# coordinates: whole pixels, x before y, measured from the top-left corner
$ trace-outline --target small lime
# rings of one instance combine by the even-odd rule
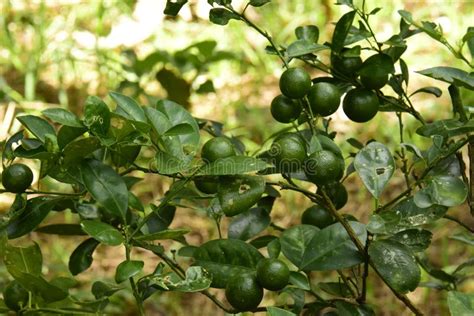
[[[289,281],[290,271],[287,265],[282,261],[278,259],[271,258],[269,259],[263,259],[258,262],[257,267],[257,280],[260,285],[264,288],[269,290],[276,291],[283,289],[287,285]]]
[[[23,192],[32,184],[33,178],[33,174],[30,168],[23,164],[12,164],[3,171],[2,178],[2,183],[6,190],[13,193],[19,193]]]
[[[363,123],[368,121],[372,119],[377,114],[379,107],[379,101],[377,95],[373,92],[369,90],[357,88],[349,91],[346,95],[343,102],[343,108],[344,112],[348,118],[355,122]]]
[[[339,108],[341,97],[341,93],[336,85],[326,82],[318,82],[312,86],[308,93],[308,100],[313,113],[314,114],[318,114],[322,116],[328,116],[334,113]]]
[[[231,277],[228,282],[225,292],[226,297],[228,301],[233,307],[239,311],[249,311],[253,310],[258,307],[263,297],[263,289],[258,283],[255,276],[249,273],[244,273],[242,274],[236,274]]]
[[[272,100],[271,107],[271,113],[274,119],[279,122],[284,123],[289,123],[293,121],[299,117],[301,113],[302,109],[301,105],[300,105],[294,100],[287,97],[283,95],[279,95]]]
[[[322,150],[314,153],[309,156],[304,162],[304,170],[306,175],[309,180],[318,185],[321,185],[340,180],[342,178],[344,171],[344,160],[336,156],[333,152],[326,150]]]
[[[302,216],[301,220],[302,224],[317,226],[318,228],[322,229],[334,223],[334,219],[330,212],[325,208],[319,205],[314,205],[305,210]]]
[[[302,68],[291,68],[285,71],[284,71],[280,78],[279,84],[281,92],[286,96],[293,99],[299,99],[304,97],[308,92],[311,86],[311,79],[308,73]]]
[[[221,136],[217,137],[211,139],[204,144],[201,154],[201,158],[207,162],[213,162],[219,159],[227,158],[228,157],[235,156],[236,154],[234,146],[230,140],[226,137]]]

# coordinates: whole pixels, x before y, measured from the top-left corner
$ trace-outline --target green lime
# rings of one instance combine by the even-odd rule
[[[318,185],[321,185],[329,183],[340,180],[342,178],[344,171],[344,160],[336,156],[333,152],[326,150],[322,150],[311,154],[304,162],[304,170],[306,175],[309,180]]]
[[[225,294],[228,301],[233,307],[239,311],[249,311],[253,310],[258,307],[263,297],[263,289],[258,283],[255,276],[249,273],[234,274],[229,280],[226,287]]]
[[[285,71],[284,71],[280,78],[279,84],[281,92],[286,96],[293,99],[299,99],[304,97],[308,92],[311,86],[311,79],[308,73],[302,68],[291,68]]]
[[[357,88],[349,91],[346,95],[343,102],[343,108],[344,112],[348,118],[355,122],[361,123],[366,122],[370,120],[377,114],[379,107],[379,101],[377,95],[373,92],[369,90]]]
[[[302,216],[301,220],[302,224],[312,225],[322,229],[334,223],[334,219],[331,213],[325,208],[319,205],[314,205],[305,210]]]
[[[285,263],[278,259],[263,259],[258,262],[257,267],[257,281],[263,288],[274,291],[278,291],[282,289],[287,285],[289,281],[290,271],[288,267]]]
[[[213,162],[219,159],[227,158],[228,157],[235,156],[236,154],[234,146],[228,138],[220,136],[221,137],[216,137],[211,139],[205,143],[202,149],[201,158],[207,162]]]
[[[272,100],[271,105],[271,113],[274,119],[279,122],[284,123],[289,123],[293,121],[299,117],[301,113],[302,109],[301,105],[298,102],[283,95],[279,95]]]
[[[385,54],[375,54],[364,61],[361,68],[359,72],[361,81],[365,88],[370,89],[376,90],[381,88],[387,84],[389,75],[394,69],[393,60],[389,55]]]
[[[313,113],[314,114],[318,114],[322,116],[327,116],[333,114],[338,108],[340,104],[341,97],[341,93],[338,88],[338,87],[333,84],[326,82],[318,82],[312,86],[308,93],[308,100]]]
[[[348,199],[348,195],[347,191],[345,187],[342,183],[338,182],[333,182],[335,183],[330,183],[323,186],[324,191],[325,191],[329,198],[332,202],[334,206],[337,210],[341,209],[347,203]],[[320,189],[319,187],[317,193],[320,193]]]
[[[332,53],[331,58],[331,63],[333,76],[337,78],[339,77],[352,79],[357,77],[357,72],[362,64],[362,59],[359,57],[352,57],[338,56]]]
[[[2,178],[2,183],[5,189],[10,192],[15,193],[19,193],[23,192],[32,184],[33,178],[33,174],[30,168],[23,164],[12,164],[3,171]]]
[[[5,304],[8,308],[15,311],[19,311],[20,309],[28,304],[29,295],[27,290],[17,281],[13,279],[6,287],[3,292],[3,296]]]
[[[197,189],[202,192],[206,194],[213,194],[217,193],[218,189],[218,184],[220,183],[216,180],[212,180],[204,178],[198,178],[194,180],[194,183]]]
[[[289,133],[278,136],[273,143],[269,151],[270,156],[273,157],[275,165],[280,172],[290,172],[295,171],[300,169],[302,163],[306,157],[306,146],[303,139],[299,135],[292,133]]]

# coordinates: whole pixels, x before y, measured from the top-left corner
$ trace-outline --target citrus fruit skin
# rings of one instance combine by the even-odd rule
[[[357,72],[362,64],[362,59],[359,57],[350,57],[338,56],[333,54],[331,57],[331,63],[333,70],[333,75],[336,77],[345,77],[351,79],[357,77]]]
[[[307,95],[310,106],[313,114],[318,114],[322,116],[328,116],[336,112],[340,104],[341,94],[338,88],[333,84],[326,82],[318,82],[311,87]]]
[[[256,278],[253,274],[247,273],[241,274],[236,274],[232,276],[227,284],[225,292],[226,297],[229,303],[236,309],[240,311],[250,311],[258,307],[263,297],[263,289],[258,283]]]
[[[303,139],[299,136],[295,134],[283,134],[274,141],[270,149],[270,154],[274,159],[275,166],[282,172],[288,172],[295,171],[300,169],[302,163],[306,157],[306,146]]]
[[[380,89],[386,85],[388,81],[388,74],[384,72],[375,70],[374,71],[371,75],[361,75],[360,78],[362,83],[365,88],[370,89],[376,90]]]
[[[302,109],[301,105],[300,105],[294,100],[287,97],[283,95],[279,95],[272,100],[271,105],[271,113],[274,119],[279,122],[284,123],[289,123],[293,121],[299,117],[301,113]]]
[[[391,57],[386,54],[375,54],[366,59],[362,65],[360,71],[360,78],[362,83],[365,88],[370,89],[376,90],[380,89],[387,84],[388,80],[389,73],[394,70],[393,61]]]
[[[324,191],[332,202],[337,211],[338,210],[345,206],[348,200],[348,195],[347,191],[345,187],[342,183],[338,182],[333,182],[335,183],[330,183],[323,186]],[[320,189],[319,187],[317,193],[320,193]]]
[[[302,216],[301,220],[302,224],[311,225],[315,226],[322,229],[334,223],[335,221],[332,215],[327,209],[319,205],[314,205],[305,210]]]
[[[10,192],[15,193],[19,193],[23,192],[32,184],[33,178],[33,174],[30,168],[23,164],[12,164],[3,171],[2,178],[2,183],[5,189]]]
[[[282,289],[287,285],[289,281],[290,271],[288,267],[285,263],[278,259],[274,259],[270,258],[270,259],[261,259],[257,265],[257,281],[263,288],[274,291],[278,291]]]
[[[283,72],[280,78],[279,83],[280,89],[283,94],[289,98],[298,99],[302,98],[306,95],[309,90],[311,86],[311,79],[308,73],[302,68],[296,67],[298,68],[291,68]]]
[[[342,178],[344,171],[344,161],[338,157],[332,152],[327,150],[322,150],[311,154],[304,162],[304,170],[307,177],[310,181],[318,185],[322,185],[336,181],[340,180]]]
[[[213,194],[217,193],[218,189],[218,181],[216,180],[212,180],[201,178],[194,180],[194,183],[197,189],[201,192],[207,194]]]
[[[232,143],[228,138],[220,136],[221,137],[216,137],[211,139],[205,143],[202,149],[201,155],[202,159],[208,162],[213,162],[219,159],[230,157],[236,155],[235,149]]]
[[[3,292],[3,296],[5,304],[8,308],[15,311],[19,311],[23,307],[27,305],[29,297],[27,290],[21,285],[18,281],[14,280],[7,285]]]
[[[348,118],[355,122],[361,123],[366,122],[372,119],[377,114],[379,107],[379,101],[376,94],[369,90],[357,88],[349,91],[346,95],[343,101],[343,108],[344,112]]]

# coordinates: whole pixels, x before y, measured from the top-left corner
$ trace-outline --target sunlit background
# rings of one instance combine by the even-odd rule
[[[0,142],[18,130],[21,124],[13,118],[23,112],[38,114],[44,108],[61,106],[79,114],[86,96],[96,95],[107,99],[107,91],[118,91],[138,99],[142,104],[153,104],[159,98],[169,98],[188,108],[194,116],[225,122],[225,133],[242,138],[250,152],[257,150],[270,135],[285,127],[271,118],[269,107],[272,98],[279,94],[278,79],[282,71],[281,62],[274,56],[265,54],[266,39],[234,20],[224,27],[208,22],[209,6],[206,0],[191,0],[176,18],[164,17],[165,0],[103,0],[78,1],[0,0]],[[474,1],[383,1],[367,0],[367,8],[384,7],[371,19],[379,42],[398,32],[400,17],[397,11],[403,9],[412,12],[415,19],[433,21],[441,26],[450,42],[458,43],[469,26],[474,26]],[[348,8],[334,5],[332,0],[273,0],[271,4],[257,9],[249,8],[247,12],[249,18],[272,35],[278,44],[286,45],[295,39],[294,30],[299,25],[315,24],[321,29],[320,42],[330,41],[334,23]],[[425,86],[436,85],[445,91],[440,98],[424,94],[414,98],[415,106],[429,120],[449,117],[450,107],[447,85],[419,75],[415,71],[435,66],[465,67],[448,52],[445,47],[422,34],[410,38],[404,58],[410,68],[410,92]],[[355,150],[344,140],[353,137],[364,143],[372,138],[385,143],[394,151],[397,147],[397,123],[394,115],[380,114],[369,124],[359,125],[350,122],[340,109],[332,118],[332,126],[338,132],[336,140],[346,155]],[[155,295],[146,302],[149,315],[223,315],[221,311],[200,295],[165,293]],[[474,255],[464,244],[450,240],[449,236],[461,229],[451,223],[441,220],[433,238],[433,243],[427,252],[433,264],[451,269]],[[67,261],[79,239],[33,234],[31,238],[40,243],[46,262],[47,274],[68,276]],[[95,254],[93,267],[79,276],[81,283],[75,294],[87,298],[91,280],[112,280],[115,266],[122,261],[123,254],[106,247],[99,247]],[[194,231],[187,240],[193,245],[217,237],[216,229],[205,213],[188,209],[180,209],[173,225],[191,227]],[[298,223],[303,210],[310,205],[304,197],[285,191],[271,215],[278,225],[285,226]],[[410,315],[376,278],[370,280],[369,301],[378,305],[377,315]],[[355,175],[347,183],[351,201],[342,210],[366,221],[371,207],[371,198]],[[408,296],[429,315],[447,315],[444,292],[421,287]],[[148,176],[134,192],[145,201],[153,201],[162,196],[169,184],[158,177]],[[108,310],[112,314],[135,314],[132,296],[122,291],[114,296]],[[429,145],[414,133],[418,123],[406,117],[407,138],[423,149]],[[402,188],[403,180],[400,172],[391,182],[393,189],[388,191],[386,198],[396,195]],[[153,270],[158,260],[144,252],[136,254],[146,259],[146,271]],[[14,196],[0,194],[0,212],[6,211]],[[449,212],[474,225],[466,209],[460,208]],[[50,218],[51,222],[74,221],[73,214],[66,213]],[[462,90],[466,105],[474,105],[474,95]],[[265,303],[285,302],[287,298],[268,295]],[[0,266],[0,289],[7,281],[7,272]],[[315,282],[327,280],[333,276],[315,272]],[[462,292],[474,291],[474,282],[464,282]],[[58,185],[46,179],[41,184],[44,188]],[[233,0],[234,7],[243,7],[244,1]],[[168,249],[177,249],[179,244],[167,243]],[[422,281],[427,282],[432,279],[424,273]],[[201,53],[197,47],[203,47],[207,53]],[[323,75],[313,70],[313,77]],[[322,60],[327,61],[329,56],[322,54]],[[36,171],[38,166],[30,165]]]

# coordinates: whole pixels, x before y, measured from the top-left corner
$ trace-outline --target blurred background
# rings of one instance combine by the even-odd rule
[[[224,122],[226,134],[238,137],[244,142],[249,152],[257,150],[270,135],[286,126],[271,119],[269,108],[271,100],[279,93],[278,78],[282,71],[280,61],[274,56],[265,54],[266,39],[240,22],[232,21],[225,27],[211,24],[208,20],[210,5],[204,0],[191,0],[175,18],[163,16],[166,0],[0,0],[0,142],[17,131],[21,125],[13,117],[24,112],[36,114],[48,107],[63,107],[80,114],[86,96],[95,95],[107,99],[107,91],[117,91],[138,99],[143,104],[153,104],[159,98],[168,98],[186,107],[194,116]],[[274,37],[276,43],[287,44],[295,39],[294,30],[299,25],[314,24],[321,28],[320,43],[330,40],[334,23],[348,8],[334,5],[333,0],[272,0],[271,4],[247,11],[248,17]],[[429,20],[441,25],[450,43],[457,43],[474,21],[474,1],[384,1],[366,0],[368,11],[383,4],[383,8],[371,21],[380,42],[398,32],[400,18],[396,10],[403,9],[412,12],[415,20]],[[450,106],[447,85],[416,74],[416,70],[437,66],[465,67],[440,44],[421,34],[408,39],[409,47],[403,58],[410,68],[410,91],[433,84],[444,90],[440,99],[428,94],[417,95],[413,100],[417,109],[429,120],[450,117]],[[351,136],[363,143],[374,138],[386,144],[393,151],[397,150],[398,134],[396,116],[381,112],[370,124],[359,125],[351,123],[340,110],[332,118],[332,129],[337,131],[336,141],[346,155],[355,151],[345,140]],[[146,309],[150,315],[224,315],[204,297],[194,294],[164,293],[155,295],[146,301]],[[447,271],[465,261],[474,254],[464,243],[449,238],[456,233],[463,233],[462,229],[450,222],[440,220],[427,255],[434,266],[445,266]],[[81,240],[77,238],[60,238],[50,235],[32,234],[31,238],[40,243],[46,262],[47,274],[68,276],[67,264],[70,253]],[[115,266],[122,261],[124,255],[111,248],[99,247],[94,256],[93,267],[79,276],[80,285],[74,290],[78,297],[88,298],[91,280],[113,280]],[[173,226],[185,226],[194,229],[188,239],[189,244],[198,244],[218,236],[215,228],[204,212],[180,208]],[[299,223],[301,214],[311,204],[301,196],[284,191],[272,214],[275,224],[286,226]],[[370,197],[356,176],[351,176],[346,183],[351,198],[343,210],[366,222],[372,205]],[[378,305],[377,315],[410,315],[376,278],[370,280],[369,301]],[[446,315],[445,292],[423,286],[408,296],[429,315]],[[170,184],[158,177],[147,176],[133,191],[146,202],[160,198]],[[122,291],[114,296],[107,310],[110,314],[135,315],[133,297]],[[417,122],[405,116],[406,137],[423,150],[431,144],[415,134]],[[395,195],[403,189],[403,175],[397,172],[385,198]],[[467,208],[461,207],[448,212],[469,224],[474,224]],[[0,212],[6,212],[14,197],[8,194],[0,194]],[[73,214],[63,213],[47,220],[51,222],[74,222]],[[144,252],[136,254],[146,259],[146,269],[152,270],[159,260]],[[287,297],[267,296],[264,301],[268,304],[286,302]],[[463,89],[464,104],[474,106],[474,95]],[[315,282],[338,278],[324,273],[314,273]],[[0,269],[0,289],[8,278],[3,265]],[[474,291],[474,282],[464,282],[462,292]],[[178,249],[180,244],[168,243],[166,249]],[[233,0],[235,7],[243,7],[244,1]],[[56,185],[45,180],[42,184],[43,188]],[[424,273],[422,281],[431,283],[432,279]],[[313,71],[313,77],[323,74]],[[325,62],[329,57],[321,55]]]

